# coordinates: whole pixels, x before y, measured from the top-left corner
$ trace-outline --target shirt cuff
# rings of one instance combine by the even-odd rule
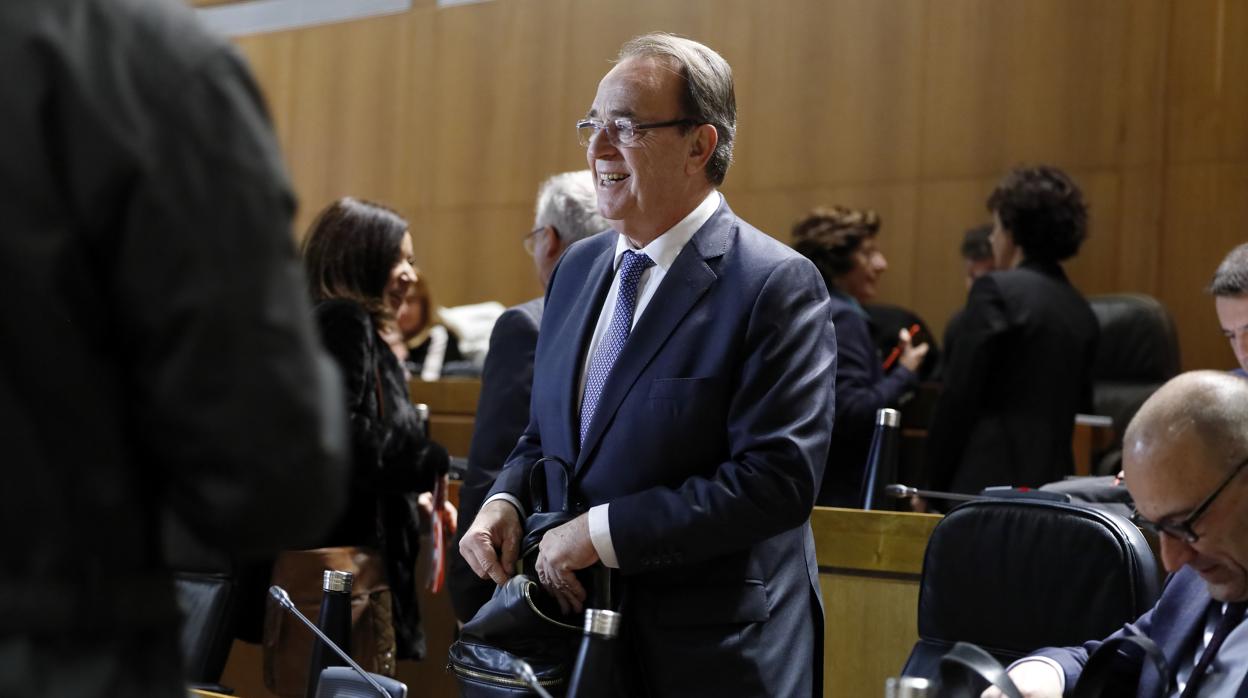
[[[591,542],[601,561],[608,568],[619,568],[619,564],[611,537],[608,512],[610,504],[602,504],[590,508],[588,514],[588,525]]]
[[[1014,662],[1007,667],[1007,673],[1014,668],[1024,663],[1038,662],[1043,663],[1051,667],[1057,674],[1059,678],[1060,690],[1064,695],[1066,680],[1065,671],[1058,662],[1048,657],[1040,656],[1028,656]]]
[[[513,505],[522,520],[528,516],[525,508],[517,498],[507,493],[498,493],[488,498],[482,505],[482,509],[491,502],[498,500],[505,501]]]

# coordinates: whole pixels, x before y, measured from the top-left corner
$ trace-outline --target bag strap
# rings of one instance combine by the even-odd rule
[[[978,677],[997,687],[1007,698],[1022,698],[1020,691],[1009,677],[1001,663],[983,649],[970,643],[958,642],[940,659],[940,689],[938,695],[942,698],[969,698],[980,695],[971,684],[970,676]]]
[[[562,483],[561,511],[572,514],[570,489],[571,477],[571,466],[560,458],[551,456],[541,458],[535,462],[530,471],[529,482],[531,513],[556,511],[546,497],[546,479],[547,463],[557,466],[556,471],[561,475]]]
[[[1107,640],[1100,645],[1087,661],[1070,698],[1098,698],[1107,694],[1107,690],[1124,688],[1113,683],[1126,677],[1121,671],[1125,659],[1135,663],[1128,650],[1133,648],[1142,655],[1138,659],[1141,671],[1144,658],[1151,660],[1158,673],[1158,696],[1167,696],[1174,680],[1173,673],[1158,645],[1132,624],[1127,624],[1123,635]],[[1138,682],[1139,670],[1132,673]],[[1130,695],[1135,696],[1135,691],[1131,690]]]

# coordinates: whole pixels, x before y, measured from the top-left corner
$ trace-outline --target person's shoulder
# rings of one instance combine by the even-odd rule
[[[497,336],[530,333],[536,334],[541,321],[544,305],[543,297],[539,297],[507,309],[496,320],[492,336]]]
[[[564,252],[559,262],[560,266],[571,264],[589,264],[601,254],[610,249],[614,249],[619,235],[610,229],[587,237],[572,243]]]
[[[318,302],[313,310],[318,323],[325,332],[333,330],[355,330],[360,331],[372,329],[373,322],[371,316],[363,306],[356,302],[346,299],[331,299]]]

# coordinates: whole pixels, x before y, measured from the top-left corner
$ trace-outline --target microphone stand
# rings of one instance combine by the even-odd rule
[[[290,598],[288,593],[281,587],[277,585],[272,585],[269,590],[270,595],[286,610],[290,612],[302,622],[324,643],[355,670],[384,698],[391,698],[391,694],[379,684],[356,662],[297,609]]]
[[[539,683],[535,673],[531,666],[525,660],[513,656],[510,667],[514,675],[522,681],[541,698],[552,698],[551,694],[544,689]]]

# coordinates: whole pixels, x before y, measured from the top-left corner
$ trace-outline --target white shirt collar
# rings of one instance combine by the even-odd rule
[[[664,273],[672,265],[683,248],[693,236],[709,219],[719,207],[722,197],[718,191],[713,189],[703,201],[683,219],[640,250],[635,250],[626,236],[618,234],[613,268],[618,269],[623,253],[630,250],[637,251],[646,254]]]

